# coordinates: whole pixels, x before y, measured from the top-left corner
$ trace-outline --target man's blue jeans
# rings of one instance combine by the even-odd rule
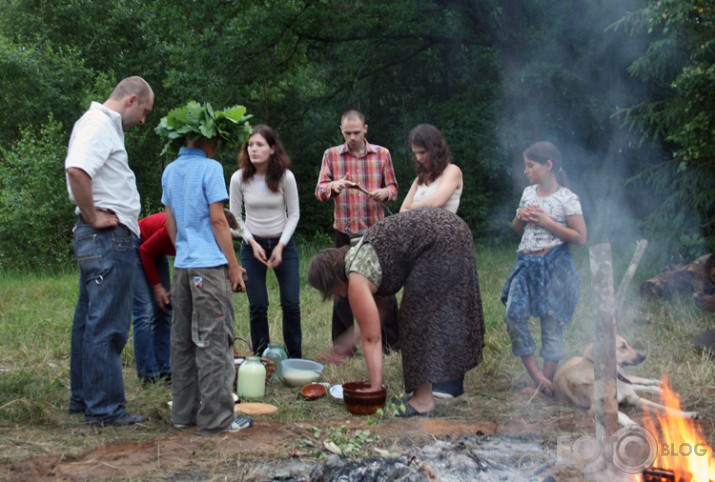
[[[282,263],[274,269],[279,284],[282,313],[282,322],[283,336],[289,358],[302,358],[302,340],[300,302],[300,280],[298,252],[295,243],[292,238],[283,249],[282,258]],[[270,342],[268,316],[268,309],[269,303],[266,282],[267,266],[255,259],[251,247],[244,241],[241,246],[240,257],[242,266],[246,269],[248,278],[247,291],[250,308],[250,328],[253,351],[260,355]],[[273,249],[278,243],[279,238],[262,238],[253,236],[255,240],[262,246],[269,259]]]
[[[134,276],[138,255],[139,238],[123,226],[98,230],[85,223],[80,219],[74,228],[74,251],[80,270],[79,297],[74,316],[71,340],[70,376],[71,394],[69,412],[74,413],[84,412],[87,421],[109,421],[126,413],[121,353],[128,339],[132,304],[132,297],[127,295],[133,292]]]
[[[170,374],[170,355],[171,311],[165,312],[155,303],[153,288],[150,284],[145,274],[140,257],[139,256],[135,276],[133,317],[133,341],[137,372],[140,379],[150,381],[158,377]],[[170,279],[169,264],[167,256],[161,255],[154,258],[160,280],[166,290],[170,291]]]

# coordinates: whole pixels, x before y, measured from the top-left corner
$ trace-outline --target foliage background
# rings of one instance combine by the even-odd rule
[[[406,136],[416,123],[431,122],[443,131],[464,174],[465,188],[460,212],[478,239],[499,241],[512,235],[508,227],[524,183],[521,152],[533,141],[547,139],[561,147],[573,189],[582,197],[592,242],[608,241],[625,247],[640,237],[648,237],[659,265],[673,258],[692,258],[713,247],[715,139],[713,124],[713,19],[715,0],[613,0],[557,2],[542,0],[279,0],[176,0],[168,3],[139,0],[3,0],[0,13],[0,141],[0,267],[28,269],[62,267],[71,259],[72,206],[67,202],[62,168],[71,126],[93,100],[104,101],[117,81],[129,75],[143,75],[155,90],[157,103],[145,126],[128,132],[127,145],[142,197],[143,216],[160,210],[160,174],[170,159],[160,157],[161,143],[152,128],[170,109],[192,99],[220,106],[244,104],[255,122],[269,123],[280,133],[293,160],[300,191],[302,216],[298,236],[315,239],[331,231],[332,205],[315,201],[313,191],[323,150],[342,141],[338,127],[340,113],[354,107],[366,113],[369,125],[368,140],[391,149],[403,198],[414,176]],[[235,168],[235,153],[224,153],[227,180]]]

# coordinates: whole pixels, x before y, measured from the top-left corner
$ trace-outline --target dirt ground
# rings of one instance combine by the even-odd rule
[[[363,429],[379,437],[371,446],[358,452],[359,459],[375,455],[372,447],[392,456],[414,457],[415,452],[439,441],[459,442],[460,438],[487,438],[498,441],[516,437],[527,441],[532,455],[514,453],[512,461],[508,442],[498,449],[501,457],[508,455],[506,465],[519,469],[522,459],[531,457],[541,468],[537,475],[527,470],[523,480],[545,482],[572,482],[609,480],[585,474],[581,467],[559,462],[557,458],[557,437],[566,436],[575,441],[580,437],[594,434],[594,424],[585,411],[540,395],[531,398],[520,393],[519,387],[505,388],[492,383],[483,385],[484,390],[470,389],[470,393],[456,399],[438,402],[438,417],[401,419],[387,416],[377,422],[375,418],[352,416],[337,401],[325,399],[305,403],[305,417],[286,419],[287,415],[255,415],[253,427],[235,434],[201,436],[192,430],[181,431],[171,428],[166,407],[155,412],[146,426],[98,429],[86,427],[74,416],[66,415],[59,431],[72,432],[73,442],[69,444],[49,427],[41,433],[19,427],[0,437],[0,451],[6,463],[0,465],[0,480],[15,481],[145,480],[156,481],[194,481],[223,480],[253,482],[262,481],[296,482],[310,480],[312,470],[327,461],[332,454],[323,445],[327,431],[342,426],[349,431]],[[711,445],[715,437],[715,421],[707,417],[697,423]],[[638,423],[645,417],[640,410],[628,407],[624,410]],[[463,479],[430,477],[426,479],[443,482]],[[474,480],[516,480],[479,478]],[[316,431],[322,432],[322,437],[316,438]]]
[[[72,456],[58,455],[36,457],[1,468],[0,477],[4,480],[60,480],[65,481],[105,479],[120,480],[306,480],[311,468],[321,462],[314,455],[300,448],[299,440],[309,438],[317,424],[284,423],[256,417],[253,427],[238,433],[210,437],[200,436],[192,431],[176,431],[165,437],[128,443],[110,444]],[[593,424],[575,410],[570,416],[541,420],[532,420],[522,417],[505,417],[501,420],[473,421],[462,418],[433,418],[391,419],[377,425],[367,425],[367,419],[355,417],[350,420],[350,429],[366,429],[380,436],[381,446],[394,453],[404,452],[408,448],[427,444],[435,440],[450,439],[463,435],[499,436],[504,435],[531,435],[538,439],[553,440],[553,433],[587,433],[593,430]],[[586,480],[579,473],[551,470],[552,479],[541,478],[537,480]],[[216,458],[224,460],[221,471],[217,469]]]

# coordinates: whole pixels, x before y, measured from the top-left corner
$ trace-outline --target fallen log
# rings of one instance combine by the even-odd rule
[[[670,299],[679,294],[713,294],[715,290],[715,261],[714,254],[705,254],[692,262],[662,273],[643,282],[640,287],[640,296],[649,299],[657,298],[664,299]]]

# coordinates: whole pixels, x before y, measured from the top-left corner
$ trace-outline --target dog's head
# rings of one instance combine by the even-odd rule
[[[639,352],[629,345],[625,339],[617,335],[616,340],[616,358],[619,366],[632,366],[640,364],[646,359],[646,355]]]
[[[646,355],[639,352],[629,345],[625,339],[617,335],[615,348],[617,365],[620,366],[634,366],[640,364],[646,359]],[[592,362],[594,361],[594,345],[590,343],[583,357]]]

